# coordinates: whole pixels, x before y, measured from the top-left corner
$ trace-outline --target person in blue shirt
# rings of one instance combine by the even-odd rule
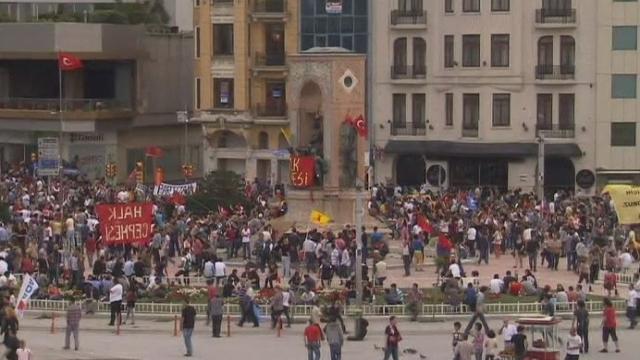
[[[375,245],[383,240],[383,235],[380,231],[379,233],[377,226],[373,228],[373,232],[371,235],[371,240],[372,246],[376,246]]]

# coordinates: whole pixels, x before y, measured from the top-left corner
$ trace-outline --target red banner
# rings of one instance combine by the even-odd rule
[[[290,160],[290,171],[291,183],[294,187],[303,188],[313,187],[315,184],[315,170],[316,164],[314,156],[293,156]]]
[[[100,227],[103,239],[108,245],[119,245],[136,243],[145,244],[149,241],[153,234],[152,224],[153,222],[153,205],[150,203],[130,203],[128,204],[107,204],[97,205],[96,210],[100,224]]]

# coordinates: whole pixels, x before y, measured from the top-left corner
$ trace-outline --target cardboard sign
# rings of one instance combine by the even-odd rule
[[[316,164],[314,156],[293,156],[290,161],[290,170],[291,184],[295,187],[300,188],[304,188],[313,187],[315,184],[315,168]]]
[[[150,203],[131,203],[127,204],[104,204],[96,206],[96,211],[99,219],[102,236],[104,241],[109,245],[120,245],[136,243],[145,244],[149,241],[153,234],[153,229],[152,225],[153,221],[153,205]]]
[[[197,189],[197,185],[196,181],[191,183],[183,184],[172,184],[162,183],[154,187],[154,195],[157,196],[164,197],[171,196],[176,193],[183,195],[189,195],[195,193]]]
[[[625,225],[640,224],[640,186],[619,184],[611,184],[613,185],[608,185],[603,189],[603,193],[609,193],[609,194],[613,200],[619,223]]]

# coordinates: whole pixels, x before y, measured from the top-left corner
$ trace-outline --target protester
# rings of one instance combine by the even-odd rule
[[[570,333],[566,340],[566,360],[579,360],[579,356],[583,345],[582,339],[577,333],[576,329],[572,327],[570,330]]]
[[[185,304],[182,310],[181,319],[181,327],[183,335],[186,350],[185,357],[190,357],[193,355],[193,351],[192,336],[195,325],[196,311],[194,307],[190,304],[188,299],[186,299]]]
[[[605,297],[604,304],[602,326],[602,333],[603,349],[599,351],[602,353],[608,353],[608,342],[610,336],[616,348],[615,352],[619,354],[620,350],[617,333],[616,334],[617,323],[616,316],[616,312],[610,299]]]
[[[82,309],[79,303],[73,298],[72,298],[66,313],[66,323],[65,340],[65,344],[63,349],[68,350],[70,347],[70,338],[73,334],[74,342],[74,350],[79,351],[79,326],[82,315]]]
[[[342,347],[344,342],[344,334],[342,328],[335,318],[331,318],[327,324],[324,329],[325,336],[330,348],[330,354],[331,360],[341,360]]]
[[[311,320],[309,320],[309,325],[305,328],[304,333],[304,344],[307,349],[308,353],[308,360],[320,360],[321,353],[320,351],[321,345],[321,341],[324,340],[324,336],[322,330],[319,325]]]
[[[386,342],[385,352],[384,356],[384,360],[389,360],[390,357],[394,360],[398,360],[399,356],[398,348],[401,341],[402,341],[402,337],[399,332],[397,326],[397,321],[394,315],[389,318],[389,325],[385,328]]]

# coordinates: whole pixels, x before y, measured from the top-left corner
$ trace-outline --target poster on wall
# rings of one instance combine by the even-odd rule
[[[342,12],[342,1],[334,0],[326,0],[325,10],[327,14],[341,14]]]
[[[178,193],[182,195],[190,195],[196,192],[197,188],[197,182],[191,182],[193,183],[179,184],[172,184],[162,183],[154,187],[154,195],[163,197],[166,196],[170,196],[174,194],[174,193]]]
[[[298,188],[307,188],[315,186],[316,162],[314,156],[293,156],[290,160],[290,171],[291,185]]]
[[[152,203],[129,203],[127,204],[105,204],[97,205],[96,210],[98,217],[103,240],[109,245],[123,245],[136,243],[141,244],[147,244],[153,234],[153,207]]]

